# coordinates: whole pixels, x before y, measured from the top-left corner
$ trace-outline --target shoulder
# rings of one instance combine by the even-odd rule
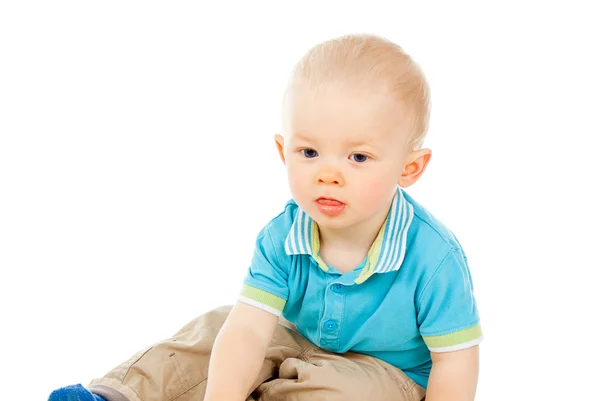
[[[293,226],[300,208],[298,206],[294,200],[289,200],[285,205],[282,211],[275,217],[268,222],[260,231],[257,237],[256,244],[257,248],[268,250],[268,252],[274,254],[281,265],[285,265],[286,261],[289,257],[285,249],[286,240]]]
[[[413,235],[422,238],[426,238],[439,248],[447,250],[461,248],[460,244],[453,232],[421,204],[405,192],[403,193],[408,202],[412,205],[414,214],[411,229],[413,231]]]
[[[295,201],[291,198],[285,205],[281,212],[267,223],[262,230],[263,233],[268,235],[275,243],[284,243],[292,227],[298,213],[299,208]]]
[[[404,195],[413,208],[413,219],[408,232],[407,245],[407,258],[412,260],[414,266],[418,266],[421,278],[426,280],[432,276],[440,266],[452,260],[466,266],[466,259],[460,242],[451,230],[422,205],[409,195],[404,192]]]

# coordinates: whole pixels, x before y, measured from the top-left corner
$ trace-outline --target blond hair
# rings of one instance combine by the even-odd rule
[[[414,149],[421,148],[428,130],[430,111],[430,95],[428,83],[420,67],[399,45],[379,36],[362,34],[363,35],[347,35],[318,44],[309,50],[296,65],[292,72],[286,93],[300,86],[305,90],[316,92],[331,87],[357,93],[381,93],[404,106],[399,109],[399,116],[410,119],[409,145]]]

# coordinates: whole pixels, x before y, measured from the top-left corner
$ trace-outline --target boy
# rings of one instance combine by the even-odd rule
[[[330,40],[311,49],[295,67],[283,101],[283,133],[275,138],[279,154],[286,167],[293,199],[258,235],[254,256],[237,305],[232,308],[220,308],[192,321],[173,337],[139,353],[90,385],[89,391],[78,385],[55,390],[49,400],[167,401],[218,400],[423,400],[427,388],[427,401],[474,400],[478,374],[478,345],[482,338],[467,260],[455,236],[404,191],[423,175],[432,152],[422,147],[429,120],[429,89],[420,69],[397,45],[376,36],[358,35]]]

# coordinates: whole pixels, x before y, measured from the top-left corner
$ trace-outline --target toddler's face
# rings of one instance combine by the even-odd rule
[[[329,91],[315,96],[300,92],[294,93],[286,103],[284,131],[284,137],[277,138],[286,163],[290,188],[294,198],[301,208],[313,218],[320,227],[345,228],[379,217],[387,211],[403,172],[409,152],[404,124],[399,124],[400,118],[390,118],[401,113],[400,107],[382,96],[354,97]]]

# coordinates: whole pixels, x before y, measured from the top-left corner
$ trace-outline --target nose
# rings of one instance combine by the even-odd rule
[[[345,182],[341,173],[339,170],[332,167],[328,167],[321,170],[320,171],[317,177],[318,184],[331,184],[341,186],[343,186]]]

